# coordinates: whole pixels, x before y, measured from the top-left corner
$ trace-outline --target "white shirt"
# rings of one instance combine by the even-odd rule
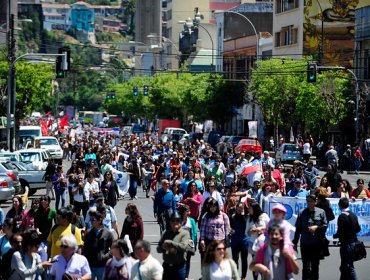
[[[97,183],[94,179],[91,184],[88,180],[87,183],[86,181],[85,188],[88,194],[88,196],[86,196],[87,201],[88,200],[92,200],[94,199],[93,196],[94,191],[95,193],[99,192],[99,188],[98,181]]]
[[[214,190],[212,194],[212,195],[207,191],[204,192],[202,197],[201,204],[201,208],[202,208],[204,203],[207,198],[211,197],[218,201],[219,207],[221,209],[223,209],[223,205],[224,203],[222,199],[221,194],[216,190]]]
[[[83,191],[80,193],[79,189],[75,195],[74,193],[74,200],[77,202],[83,202],[88,200],[89,198],[89,192],[86,187],[84,184]],[[79,188],[78,185],[74,185],[72,189],[73,192],[77,190]]]
[[[304,144],[303,147],[303,154],[311,154],[310,142],[309,144],[308,142]]]
[[[146,259],[140,262],[136,262],[133,266],[131,270],[131,278],[129,279],[136,280],[162,280],[163,268],[159,261],[150,255],[146,258]],[[140,269],[141,279],[139,276],[138,270]]]
[[[210,266],[210,279],[213,280],[227,280],[232,279],[232,272],[231,268],[230,261],[226,260],[223,260],[220,264],[213,262]]]

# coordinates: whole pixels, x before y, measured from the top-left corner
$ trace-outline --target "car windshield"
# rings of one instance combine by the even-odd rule
[[[40,130],[38,129],[22,129],[18,131],[20,132],[19,133],[21,137],[24,136],[39,136],[40,134]]]
[[[37,161],[41,161],[40,154],[36,152],[23,152],[21,153],[22,157],[22,161],[27,162]]]
[[[47,138],[49,139],[41,139],[40,141],[40,145],[58,145],[58,141],[57,140],[52,138]]]
[[[287,145],[284,148],[284,152],[295,153],[299,153],[301,151],[299,146]]]

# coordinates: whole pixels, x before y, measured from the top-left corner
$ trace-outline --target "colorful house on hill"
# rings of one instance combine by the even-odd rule
[[[93,6],[88,3],[81,1],[71,4],[72,9],[71,12],[71,17],[72,21],[71,23],[72,27],[76,30],[76,36],[78,40],[83,41],[89,41],[94,44],[95,42],[94,16],[94,10]]]

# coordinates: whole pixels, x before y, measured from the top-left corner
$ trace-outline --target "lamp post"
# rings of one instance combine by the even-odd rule
[[[323,59],[324,45],[324,23],[323,12],[322,7],[319,0],[316,0],[317,3],[320,9],[321,13],[321,39],[319,47],[319,51],[320,59],[319,59],[321,66],[322,64]]]
[[[176,45],[173,41],[166,37],[162,36],[158,36],[154,34],[149,34],[148,36],[147,34],[147,38],[157,38],[163,40],[165,42],[166,42],[170,43],[171,47],[172,45],[176,52],[176,58],[178,61],[178,67],[179,65],[181,55]],[[172,55],[172,52],[171,53]]]
[[[256,40],[256,60],[259,60],[259,37],[256,29],[254,25],[249,18],[241,13],[234,11],[230,10],[226,10],[220,11],[222,10],[218,10],[214,11],[214,14],[230,13],[238,15],[242,17],[251,25],[253,30],[255,34]]]

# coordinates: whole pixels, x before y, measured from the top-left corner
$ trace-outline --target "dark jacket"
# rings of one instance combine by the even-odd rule
[[[337,229],[337,233],[332,237],[337,238],[339,238],[340,243],[342,244],[346,244],[351,243],[358,239],[356,234],[361,231],[360,225],[359,225],[357,216],[352,212],[350,211],[343,211],[339,216],[337,222],[338,227]]]
[[[105,199],[105,203],[113,208],[114,208],[117,203],[117,202],[119,195],[118,186],[115,180],[111,181],[110,185],[108,188],[107,183],[105,180],[101,183],[101,190],[103,194]]]
[[[110,248],[111,248],[113,240],[113,236],[109,229],[104,228],[100,229],[98,235],[94,227],[85,234],[83,252],[84,255],[87,259],[91,267],[104,267],[109,258],[111,258]]]
[[[123,224],[121,233],[120,238],[123,239],[126,234],[128,235],[131,242],[133,248],[135,246],[138,240],[143,239],[144,231],[143,222],[141,217],[133,220],[129,221],[127,217],[126,217]]]
[[[316,207],[320,208],[324,210],[327,218],[328,223],[329,222],[335,219],[335,216],[331,207],[330,204],[329,200],[327,200],[324,196],[320,195],[319,194],[317,202]]]
[[[308,245],[317,245],[321,244],[326,232],[327,228],[327,221],[325,211],[319,208],[315,207],[314,211],[312,212],[307,208],[305,209],[299,214],[295,224],[296,228],[295,235],[294,234],[293,244],[297,244],[300,237],[301,240],[301,244]],[[317,225],[318,227],[315,233],[310,233],[307,227]]]

